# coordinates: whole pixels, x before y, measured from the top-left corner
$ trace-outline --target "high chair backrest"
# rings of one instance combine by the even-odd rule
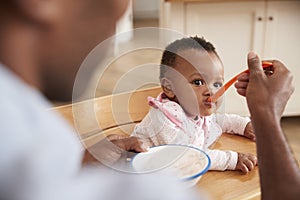
[[[132,131],[136,123],[140,122],[149,111],[149,106],[147,100],[148,96],[156,97],[161,91],[160,85],[155,87],[117,94],[105,96],[72,104],[56,107],[50,110],[56,110],[73,125],[85,145],[89,146],[97,142],[107,135],[112,134],[124,134],[129,135]]]

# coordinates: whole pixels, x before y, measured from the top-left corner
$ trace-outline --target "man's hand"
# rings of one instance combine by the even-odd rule
[[[144,147],[143,146],[143,142],[136,137],[130,137],[122,135],[113,134],[106,137],[111,141],[111,142],[120,148],[127,151],[142,152],[144,152],[148,150]]]
[[[147,151],[147,150],[144,146],[143,148],[143,143],[136,137],[130,137],[123,135],[115,134],[113,134],[108,136],[104,139],[90,147],[85,151],[85,154],[83,162],[85,163],[100,162],[108,166],[111,166],[119,160],[125,151],[142,152]]]
[[[248,55],[248,65],[250,72],[249,74],[244,74],[239,77],[238,81],[235,85],[238,93],[243,96],[246,96],[249,110],[252,116],[265,115],[269,114],[279,120],[283,112],[287,102],[294,90],[292,83],[293,78],[291,73],[281,62],[276,60],[272,61],[273,65],[273,74],[269,76],[265,74],[262,68],[260,59],[255,53],[251,52]]]
[[[262,195],[262,199],[299,199],[300,176],[299,169],[285,136],[280,125],[280,119],[281,117],[287,102],[294,90],[292,83],[292,76],[288,69],[279,61],[271,61],[273,65],[273,74],[269,76],[265,75],[262,69],[260,60],[257,55],[253,53],[248,53],[248,64],[250,71],[249,75],[245,74],[239,77],[238,81],[235,85],[239,94],[246,96],[249,110],[251,114],[251,119],[256,136],[257,152],[259,163],[259,170]]]

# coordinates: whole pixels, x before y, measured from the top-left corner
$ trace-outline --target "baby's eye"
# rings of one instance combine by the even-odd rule
[[[213,84],[214,87],[219,88],[223,86],[223,84],[221,82],[217,82]]]
[[[193,79],[192,84],[199,86],[204,85],[204,81],[202,80],[197,79],[199,80],[194,80]]]

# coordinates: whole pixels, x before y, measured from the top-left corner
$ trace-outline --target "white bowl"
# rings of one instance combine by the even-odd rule
[[[184,145],[168,144],[170,145],[164,145],[153,147],[147,152],[140,153],[133,157],[131,162],[132,166],[137,173],[164,173],[170,174],[174,176],[180,180],[184,182],[189,186],[195,185],[200,179],[203,174],[208,171],[211,162],[209,157],[206,153],[201,150],[197,148]]]

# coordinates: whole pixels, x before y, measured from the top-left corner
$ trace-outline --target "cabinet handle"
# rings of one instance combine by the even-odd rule
[[[258,17],[258,21],[262,21],[262,17]]]
[[[273,21],[274,19],[274,17],[273,16],[269,16],[269,21]]]

